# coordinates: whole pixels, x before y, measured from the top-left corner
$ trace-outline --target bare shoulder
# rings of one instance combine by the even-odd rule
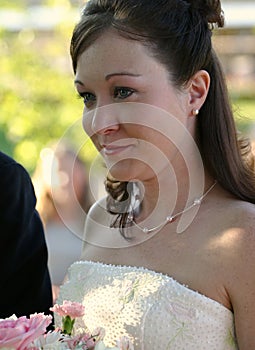
[[[255,208],[255,204],[246,201],[238,200],[234,200],[236,201],[232,201],[232,203],[231,207],[235,212],[239,212],[249,216],[251,214],[253,217],[254,219]]]
[[[255,276],[254,272],[255,264],[255,205],[251,203],[240,200],[227,196],[222,196],[219,200],[215,202],[213,215],[211,215],[209,233],[210,248],[214,251],[218,268],[218,273],[227,292],[231,299],[232,305],[236,300],[240,300],[240,292],[244,292],[243,288],[248,288],[247,294],[249,291],[250,281],[254,280],[254,294],[255,292]]]
[[[207,255],[213,258],[213,266],[217,266],[215,272],[217,289],[220,291],[220,298],[226,306],[233,310],[237,340],[239,349],[255,349],[255,302],[255,233],[255,205],[251,203],[235,199],[234,197],[225,192],[221,191],[213,199],[213,204],[210,209],[210,217],[208,229],[208,244],[211,254]]]
[[[219,216],[221,223],[222,232],[221,236],[222,242],[227,243],[222,245],[225,247],[223,248],[233,253],[230,255],[234,260],[239,262],[239,266],[241,267],[241,255],[247,256],[248,253],[252,259],[255,258],[255,205],[251,203],[239,200],[227,200],[222,202],[221,213]]]
[[[250,267],[254,271],[255,261],[255,205],[247,202],[237,201],[232,208],[232,223],[231,227],[232,235],[232,240],[235,247],[234,251],[236,252],[236,260],[239,261],[238,265],[235,267],[238,269],[241,275],[245,269],[247,272]]]
[[[255,340],[254,336],[255,328],[255,276],[254,272],[255,266],[255,205],[250,203],[240,201],[236,201],[230,205],[229,209],[232,217],[232,223],[228,231],[230,231],[225,233],[226,237],[225,251],[226,258],[224,260],[227,265],[227,275],[225,275],[225,286],[231,301],[234,313],[237,337],[240,349],[248,349],[255,348]]]
[[[232,229],[236,232],[246,232],[251,234],[254,233],[255,225],[255,204],[245,201],[237,199],[227,192],[221,189],[220,189],[213,199],[211,210],[213,213],[210,218],[211,218],[211,226],[221,227],[223,232],[228,229]],[[217,220],[214,219],[217,218]]]
[[[249,258],[254,270],[255,258],[255,205],[251,203],[242,202],[233,209],[233,213],[235,220],[236,224],[234,228],[234,233],[236,234],[237,240],[239,244],[239,248],[238,251],[243,258],[242,263],[243,261],[243,266],[240,266],[241,268],[246,269],[249,267]]]
[[[239,200],[237,200],[229,203],[228,212],[231,212],[230,217],[232,218],[232,222],[234,226],[238,229],[240,229],[243,234],[246,233],[243,238],[248,237],[251,239],[255,239],[255,204]]]

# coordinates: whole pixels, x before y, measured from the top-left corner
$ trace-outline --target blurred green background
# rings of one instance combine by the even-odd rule
[[[96,151],[82,130],[81,119],[83,104],[78,98],[73,86],[73,78],[69,53],[69,41],[73,27],[78,18],[82,5],[81,1],[58,0],[52,1],[39,1],[1,0],[0,7],[0,126],[0,150],[12,156],[26,167],[28,171],[32,173],[39,158],[40,151],[51,142],[66,137],[72,141],[78,148],[85,145],[82,155],[87,162],[92,161]],[[254,39],[254,27],[242,29],[227,29],[215,34],[215,45],[222,59],[226,72],[232,101],[239,130],[248,136],[255,137],[253,130],[255,123],[255,88],[254,84],[255,68],[247,61],[243,60],[241,75],[234,70],[236,65],[238,72],[238,60],[229,64],[229,58],[233,57],[230,46],[228,51],[226,45],[230,37],[234,40],[242,40],[242,35]],[[49,21],[48,26],[43,26],[43,15]],[[248,54],[249,58],[252,42],[247,46]],[[244,55],[242,51],[239,56],[239,62]],[[47,12],[43,10],[42,5],[47,7]],[[243,64],[249,66],[245,71]]]

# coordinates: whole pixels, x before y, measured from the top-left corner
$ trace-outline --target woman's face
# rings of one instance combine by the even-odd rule
[[[83,124],[85,130],[103,156],[112,175],[123,182],[135,179],[145,180],[158,173],[172,161],[178,149],[173,144],[173,137],[181,142],[184,136],[181,126],[191,130],[189,119],[188,101],[189,97],[185,90],[181,91],[176,89],[171,82],[169,71],[151,55],[148,49],[139,42],[121,37],[115,31],[108,31],[100,37],[79,57],[75,79],[75,84],[78,92],[84,101]]]

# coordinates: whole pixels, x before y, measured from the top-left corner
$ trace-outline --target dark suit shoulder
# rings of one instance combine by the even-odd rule
[[[6,154],[0,151],[0,167],[3,166],[9,165],[15,163],[17,164],[15,160]]]
[[[35,209],[36,199],[31,179],[28,173],[24,167],[8,156],[0,152],[0,234],[1,238],[0,253],[1,279],[3,287],[0,291],[0,318],[9,316],[14,313],[18,316],[25,315],[36,312],[49,312],[49,308],[52,303],[51,284],[47,267],[47,250],[42,223],[38,214]]]
[[[0,152],[0,194],[1,192],[0,201],[0,210],[1,208],[0,218],[7,211],[12,211],[12,213],[21,214],[25,209],[29,211],[34,210],[36,203],[36,199],[33,185],[30,177],[28,173],[24,167],[8,156]]]
[[[2,179],[5,174],[9,177],[15,173],[23,176],[28,179],[29,183],[30,181],[30,177],[26,169],[19,163],[14,160],[14,159],[7,155],[2,152],[0,152],[0,179]]]

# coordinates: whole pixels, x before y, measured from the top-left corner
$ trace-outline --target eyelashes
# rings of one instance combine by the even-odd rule
[[[134,89],[127,87],[115,87],[112,95],[113,99],[122,100],[124,100],[130,97],[135,91]],[[88,108],[92,107],[96,102],[97,99],[95,94],[88,92],[84,91],[86,92],[78,92],[77,97],[78,98],[83,100],[85,106]]]
[[[87,108],[91,107],[96,101],[96,97],[93,93],[87,92],[79,92],[77,97],[82,99],[84,103],[84,104]]]
[[[134,89],[133,89],[126,87],[116,87],[114,90],[114,96],[115,98],[124,99],[129,97],[130,96],[135,92]]]

